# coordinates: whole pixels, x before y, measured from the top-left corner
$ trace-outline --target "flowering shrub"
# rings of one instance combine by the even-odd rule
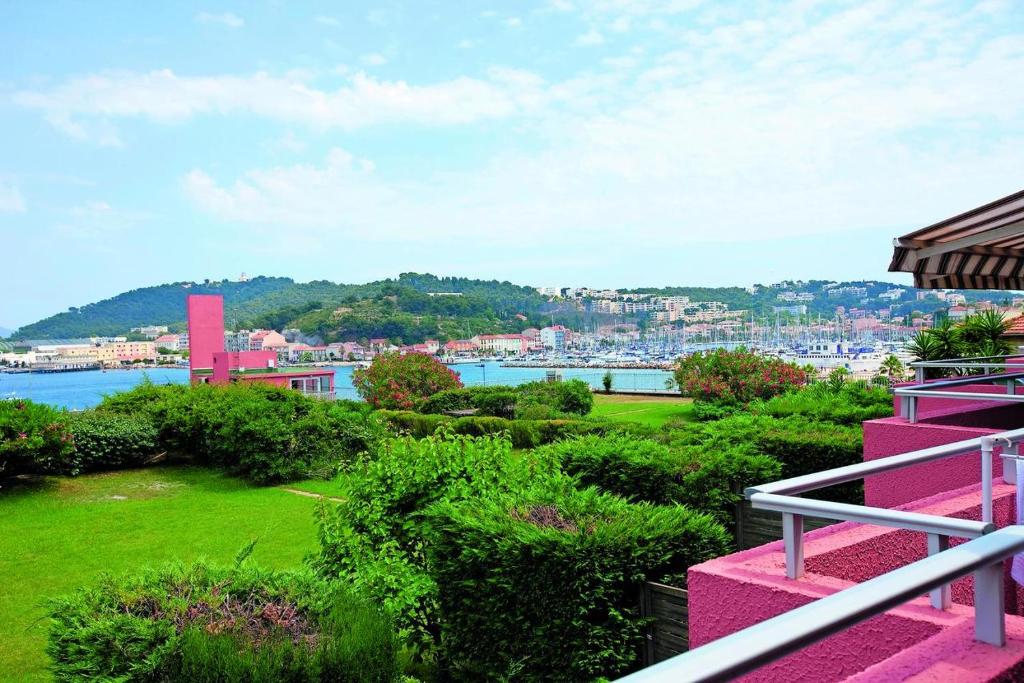
[[[806,372],[797,366],[779,359],[763,357],[742,349],[731,351],[718,349],[712,351],[698,352],[679,360],[674,375],[681,393],[699,400],[730,404],[745,404],[756,399],[766,399],[807,383]]]
[[[62,413],[48,406],[18,399],[12,400],[0,400],[0,476],[11,476],[28,472],[45,472],[59,470],[63,461],[73,452],[74,444],[71,434],[61,419]]]
[[[429,355],[418,353],[401,354],[395,353],[386,353],[376,356],[370,367],[356,370],[353,374],[353,383],[361,397],[376,408],[408,410],[412,408],[421,401],[441,391],[463,387],[458,375]]]

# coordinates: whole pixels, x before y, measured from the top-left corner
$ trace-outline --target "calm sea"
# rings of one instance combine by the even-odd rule
[[[156,384],[188,382],[188,371],[178,369],[152,369],[148,370],[129,370],[91,371],[45,374],[34,373],[14,374],[0,373],[0,398],[23,398],[60,407],[79,409],[95,406],[107,395],[131,389],[147,377]],[[462,364],[451,366],[466,385],[514,385],[545,378],[547,370],[543,368],[505,368],[495,361],[481,364]],[[659,370],[613,370],[614,386],[619,389],[648,390],[662,390],[672,373]],[[351,382],[353,367],[335,367],[336,395],[340,398],[359,399]],[[600,387],[606,370],[596,369],[558,369],[564,379],[578,378],[588,382],[592,387]]]

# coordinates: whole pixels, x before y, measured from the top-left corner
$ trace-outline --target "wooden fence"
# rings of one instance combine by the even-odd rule
[[[782,516],[779,512],[754,509],[749,501],[744,499],[736,504],[734,531],[738,550],[744,550],[782,539]],[[834,520],[804,517],[804,531],[813,530],[836,523]]]
[[[651,619],[647,628],[643,659],[644,667],[688,651],[688,597],[685,589],[652,582],[644,583],[641,593],[641,615]],[[743,500],[736,504],[735,521],[735,533],[738,550],[744,550],[778,540],[782,538],[781,514],[771,511],[753,509],[749,501]],[[817,518],[804,518],[804,530],[818,529],[836,522]]]
[[[650,618],[643,655],[643,665],[648,666],[686,651],[688,647],[688,607],[687,590],[652,582],[646,582],[641,590],[641,615]]]

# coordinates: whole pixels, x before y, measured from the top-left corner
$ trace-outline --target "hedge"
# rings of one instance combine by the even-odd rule
[[[64,419],[74,439],[74,450],[65,462],[62,471],[67,474],[78,474],[83,472],[141,466],[158,451],[158,432],[149,419],[143,416],[123,415],[99,411],[86,411],[79,413],[69,413]]]
[[[194,455],[199,462],[228,470],[258,483],[274,483],[312,476],[329,476],[349,466],[384,433],[369,410],[349,402],[320,401],[292,390],[259,383],[245,384],[156,386],[145,383],[130,391],[105,398],[100,407],[104,411],[148,417],[157,429],[162,447]]]
[[[262,571],[243,565],[228,569],[199,565],[174,565],[122,578],[103,576],[95,587],[81,589],[70,596],[50,601],[50,629],[47,649],[57,681],[103,680],[146,681],[172,680],[207,681],[342,681],[352,683],[386,683],[398,679],[397,641],[388,617],[366,603],[307,574]]]
[[[426,414],[440,414],[448,412],[473,409],[481,416],[528,419],[552,419],[587,415],[593,407],[593,398],[591,388],[581,380],[568,380],[557,382],[538,381],[515,386],[472,387],[448,390],[437,393],[422,401],[417,407],[418,412]]]
[[[731,524],[734,517],[734,506],[742,497],[741,493],[745,487],[778,479],[782,471],[782,464],[776,459],[735,447],[725,449],[696,446],[672,448],[648,439],[639,439],[623,435],[597,436],[590,435],[565,440],[544,449],[559,462],[563,470],[585,486],[596,486],[602,490],[631,500],[662,504],[681,504],[713,514],[723,523]]]
[[[602,677],[617,677],[639,666],[645,621],[639,614],[638,596],[643,582],[651,580],[684,586],[686,567],[729,552],[730,542],[727,532],[709,516],[679,507],[633,504],[592,489],[581,491],[554,491],[540,486],[517,497],[497,496],[458,502],[441,502],[431,508],[430,568],[435,579],[441,616],[443,652],[449,675],[455,680],[589,681]]]
[[[781,478],[788,478],[863,462],[863,435],[860,427],[813,421],[801,416],[778,418],[761,415],[742,414],[704,423],[691,424],[661,437],[668,445],[698,447],[707,451],[740,449],[752,455],[760,455],[772,457],[781,463]],[[851,482],[807,495],[863,505],[863,482]]]
[[[568,437],[586,434],[613,434],[620,433],[638,436],[647,436],[655,434],[654,428],[639,424],[592,420],[557,419],[545,420],[508,419],[475,416],[458,418],[433,414],[421,414],[409,411],[382,411],[376,412],[394,431],[419,438],[434,435],[441,427],[454,433],[474,436],[508,434],[515,448],[528,449],[551,443]]]
[[[504,438],[458,436],[451,433],[422,439],[400,438],[380,443],[372,457],[361,463],[344,480],[340,503],[319,510],[320,554],[311,560],[315,570],[326,579],[344,581],[394,613],[402,636],[423,654],[433,649],[438,631],[434,582],[425,566],[426,541],[421,514],[435,501],[473,499],[486,493],[507,493],[527,488],[539,480],[570,487],[573,481],[560,475],[555,464],[530,453],[512,456],[510,442]]]
[[[801,415],[817,421],[848,425],[860,425],[863,421],[893,416],[892,394],[887,388],[873,387],[864,382],[856,381],[844,383],[837,387],[825,382],[819,382],[800,391],[792,392],[750,405],[750,412],[782,418],[794,415]]]

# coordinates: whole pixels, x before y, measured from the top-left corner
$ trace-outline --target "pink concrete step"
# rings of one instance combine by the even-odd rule
[[[783,544],[777,542],[717,559],[690,568],[688,578],[691,647],[698,646],[927,556],[924,533],[851,523],[844,523],[807,533],[805,544],[805,576],[797,580],[785,579]],[[949,671],[940,665],[956,666],[955,652],[973,655],[991,646],[972,646],[973,610],[973,579],[968,576],[953,583],[953,608],[944,612],[931,608],[925,596],[854,627],[770,665],[743,679],[751,681],[840,681],[882,665],[897,667],[897,656],[907,671],[917,665],[921,676],[927,671]],[[904,505],[899,508],[966,519],[980,519],[980,485],[972,485]],[[997,526],[1011,525],[1014,515],[1014,487],[998,482],[994,490],[994,513]],[[1006,610],[1014,615],[1024,612],[1024,592],[1007,577]],[[1009,670],[1024,656],[1015,646],[994,659],[1011,662],[998,671]],[[936,643],[954,639],[963,630],[964,642],[947,657]],[[1015,639],[1024,632],[1024,618],[1008,618],[1008,631]],[[911,652],[933,659],[915,664]],[[997,680],[985,675],[951,680]],[[860,678],[859,680],[903,680],[901,678]]]

